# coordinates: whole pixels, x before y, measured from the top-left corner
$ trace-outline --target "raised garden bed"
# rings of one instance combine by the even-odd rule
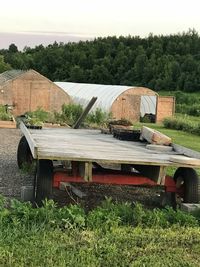
[[[16,122],[14,118],[14,117],[11,118],[13,119],[8,121],[4,120],[0,120],[0,128],[9,128],[13,129],[16,128]]]

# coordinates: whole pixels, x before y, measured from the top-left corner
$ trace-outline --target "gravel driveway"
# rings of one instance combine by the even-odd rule
[[[20,198],[21,190],[21,186],[30,185],[32,184],[33,179],[30,175],[24,174],[18,169],[16,158],[18,144],[21,137],[21,133],[19,129],[0,129],[0,193],[6,196]]]

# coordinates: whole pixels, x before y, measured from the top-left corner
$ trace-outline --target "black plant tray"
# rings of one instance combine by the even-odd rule
[[[34,125],[24,125],[29,129],[42,129],[42,126]]]
[[[113,137],[114,137],[120,140],[133,141],[139,141],[141,131],[140,130],[136,130],[120,129],[114,129],[113,132]]]

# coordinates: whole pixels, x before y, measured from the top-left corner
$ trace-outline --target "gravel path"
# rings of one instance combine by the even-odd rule
[[[17,165],[16,156],[18,144],[21,137],[21,134],[19,129],[0,129],[0,193],[6,196],[20,198],[21,190],[21,186],[30,185],[32,184],[33,179],[30,175],[24,174],[20,171],[19,170]]]

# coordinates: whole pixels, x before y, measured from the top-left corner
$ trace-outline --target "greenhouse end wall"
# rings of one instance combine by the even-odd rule
[[[65,92],[51,81],[34,70],[30,70],[15,78],[8,81],[3,85],[1,86],[0,91],[0,105],[13,105],[13,115],[17,116],[23,114],[28,111],[34,111],[38,108],[42,108],[46,111],[60,111],[63,103],[67,104],[72,102],[68,94]]]
[[[157,100],[156,117],[156,123],[161,123],[166,117],[170,117],[174,116],[175,110],[175,97],[171,96],[158,96]]]

